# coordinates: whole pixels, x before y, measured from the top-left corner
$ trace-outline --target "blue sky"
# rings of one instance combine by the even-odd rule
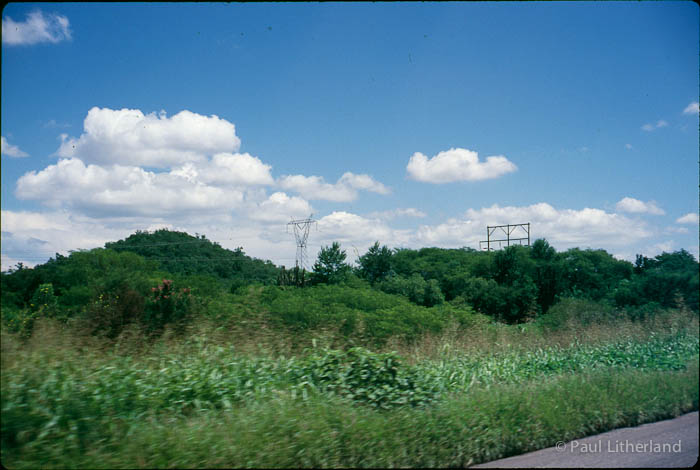
[[[241,245],[248,254],[290,266],[294,263],[295,247],[286,222],[313,213],[318,223],[309,236],[309,254],[338,239],[352,258],[377,240],[392,247],[478,247],[488,225],[531,222],[533,238],[545,237],[560,251],[574,246],[606,249],[617,257],[632,260],[637,252],[650,256],[683,248],[698,256],[698,6],[692,2],[457,2],[453,3],[174,4],[9,3],[3,10],[2,79],[2,269],[21,261],[31,265],[70,250],[95,247],[141,230],[163,227],[201,233],[231,249]]]

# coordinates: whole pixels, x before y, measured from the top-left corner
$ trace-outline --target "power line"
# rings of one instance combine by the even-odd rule
[[[69,253],[78,252],[85,252],[94,249],[106,249],[119,250],[132,249],[146,247],[152,247],[198,243],[210,243],[221,248],[224,248],[217,242],[206,240],[195,240],[197,241],[174,242],[167,242],[150,244],[118,246],[102,247],[97,247],[89,249],[79,249],[75,250],[71,249],[67,250],[58,250],[61,251],[68,251]],[[13,250],[12,253],[43,253],[52,254],[59,252],[55,250]],[[2,251],[1,254],[8,254],[11,252]],[[119,242],[107,242],[107,244],[117,243]],[[234,249],[229,251],[235,251]]]
[[[151,244],[139,245],[129,245],[114,247],[111,246],[107,249],[125,249],[147,247],[152,247],[174,245],[186,244],[197,243],[208,243],[219,246],[218,242],[207,240],[195,240],[197,241],[175,242],[167,242]],[[117,242],[107,242],[110,243],[119,243]]]

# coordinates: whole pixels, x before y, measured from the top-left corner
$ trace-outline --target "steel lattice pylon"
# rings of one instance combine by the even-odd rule
[[[287,225],[287,230],[289,233],[289,227],[291,224],[295,236],[297,249],[296,252],[296,266],[300,269],[306,269],[306,246],[310,227],[312,223],[316,223],[316,221],[312,219],[312,214],[306,219],[292,220]]]

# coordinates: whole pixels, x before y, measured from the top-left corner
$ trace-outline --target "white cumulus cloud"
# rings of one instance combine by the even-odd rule
[[[70,23],[67,17],[59,14],[45,14],[38,10],[29,13],[25,21],[16,22],[8,16],[3,17],[2,22],[2,43],[8,45],[29,45],[42,42],[57,43],[62,41],[71,39]]]
[[[288,222],[292,218],[306,217],[313,212],[313,208],[306,200],[294,196],[290,197],[285,192],[276,192],[260,203],[251,208],[249,215],[251,219],[264,222],[275,222],[279,223]]]
[[[240,139],[235,135],[235,125],[215,115],[205,116],[184,110],[168,118],[164,111],[157,115],[153,113],[145,114],[137,109],[114,110],[106,108],[92,107],[84,121],[84,132],[79,138],[69,138],[65,134],[57,154],[62,157],[75,157],[89,163],[131,165],[155,167],[170,167],[190,162],[203,162],[207,155],[237,151],[240,146]]]
[[[538,238],[546,238],[558,249],[566,249],[572,247],[623,247],[654,235],[645,222],[595,208],[573,209],[557,209],[545,202],[526,206],[510,206],[502,207],[496,204],[490,207],[467,210],[462,218],[453,218],[443,223],[433,226],[420,226],[416,233],[416,241],[418,245],[451,246],[464,246],[479,247],[479,241],[486,240],[486,226],[529,223],[531,242]],[[522,229],[518,229],[510,237],[515,238],[526,237],[526,232]]]
[[[431,159],[419,152],[414,153],[410,159],[406,168],[410,178],[419,181],[439,184],[460,181],[475,181],[495,178],[517,170],[517,166],[503,156],[488,156],[485,162],[479,161],[478,152],[460,148],[453,148],[446,151],[440,152]]]
[[[393,210],[373,212],[368,215],[373,218],[386,219],[384,220],[393,219],[399,217],[408,217],[423,218],[428,215],[424,212],[414,208],[399,208]]]
[[[697,102],[692,102],[683,110],[683,114],[696,114],[700,113],[700,104]]]
[[[363,190],[373,192],[380,194],[387,194],[391,191],[384,185],[368,175],[364,174],[357,175],[350,172],[345,172],[335,184],[326,183],[323,177],[317,176],[291,175],[284,176],[278,179],[277,184],[280,188],[297,192],[304,198],[312,200],[325,200],[337,202],[348,202],[357,199],[358,195],[358,190]]]
[[[17,158],[28,157],[29,155],[25,152],[21,150],[18,146],[9,144],[8,140],[4,136],[0,136],[1,146],[1,154]]]
[[[270,173],[271,166],[264,163],[258,158],[246,153],[242,154],[220,153],[213,156],[211,161],[195,163],[188,162],[172,171],[173,174],[183,177],[190,181],[197,181],[218,186],[229,185],[249,186],[254,185],[270,185],[275,182]]]
[[[378,219],[365,217],[344,211],[335,211],[318,220],[318,238],[324,243],[329,243],[333,241],[338,241],[346,245],[351,245],[362,250],[367,248],[377,240],[395,246],[410,243],[410,231],[393,229],[384,222]]]
[[[68,255],[70,250],[87,249],[103,246],[105,242],[123,238],[136,230],[139,226],[124,224],[114,227],[109,227],[102,221],[76,215],[64,210],[48,212],[14,211],[2,210],[0,215],[2,222],[2,270],[6,270],[20,261],[29,267],[44,262],[57,253]]]
[[[216,212],[229,211],[243,201],[242,191],[232,188],[220,188],[204,184],[177,173],[155,173],[138,167],[116,165],[105,167],[92,164],[87,165],[77,158],[63,159],[39,172],[30,171],[18,179],[15,195],[19,198],[38,200],[50,207],[67,207],[94,215],[112,216],[116,214],[136,216],[183,216],[192,212]]]
[[[644,202],[635,198],[625,197],[616,203],[616,209],[619,211],[631,213],[648,213],[654,215],[664,215],[665,211],[662,209],[653,201]]]
[[[686,224],[696,225],[700,222],[699,221],[698,213],[694,213],[693,212],[686,214],[676,220],[677,223]]]

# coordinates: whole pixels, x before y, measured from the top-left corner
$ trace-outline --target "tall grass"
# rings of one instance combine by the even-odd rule
[[[698,334],[671,315],[663,322],[634,330],[619,326],[628,336],[605,342],[598,335],[588,342],[570,334],[573,342],[544,346],[539,341],[547,330],[537,325],[490,330],[502,335],[490,348],[459,347],[448,341],[436,349],[415,347],[412,361],[404,361],[400,354],[359,349],[329,350],[319,345],[295,355],[274,354],[263,344],[256,350],[226,343],[226,334],[214,339],[205,329],[183,338],[165,336],[149,346],[141,345],[138,331],[127,333],[107,347],[52,322],[40,322],[28,343],[2,332],[2,463],[17,466],[160,466],[353,466],[460,465],[546,446],[556,437],[564,439],[697,409]]]
[[[678,372],[627,370],[623,371],[597,370],[581,374],[552,376],[546,379],[515,384],[500,384],[498,388],[477,386],[467,394],[450,395],[432,407],[395,409],[378,413],[371,408],[353,406],[341,398],[316,395],[303,402],[282,394],[267,401],[251,401],[243,407],[218,411],[204,410],[188,415],[147,415],[138,420],[108,420],[102,432],[83,449],[77,443],[55,439],[17,449],[3,449],[3,463],[11,468],[87,467],[91,468],[176,467],[184,468],[255,467],[273,468],[324,467],[458,467],[513,455],[622,426],[630,426],[678,415],[698,408],[698,365],[696,360],[686,370]]]

